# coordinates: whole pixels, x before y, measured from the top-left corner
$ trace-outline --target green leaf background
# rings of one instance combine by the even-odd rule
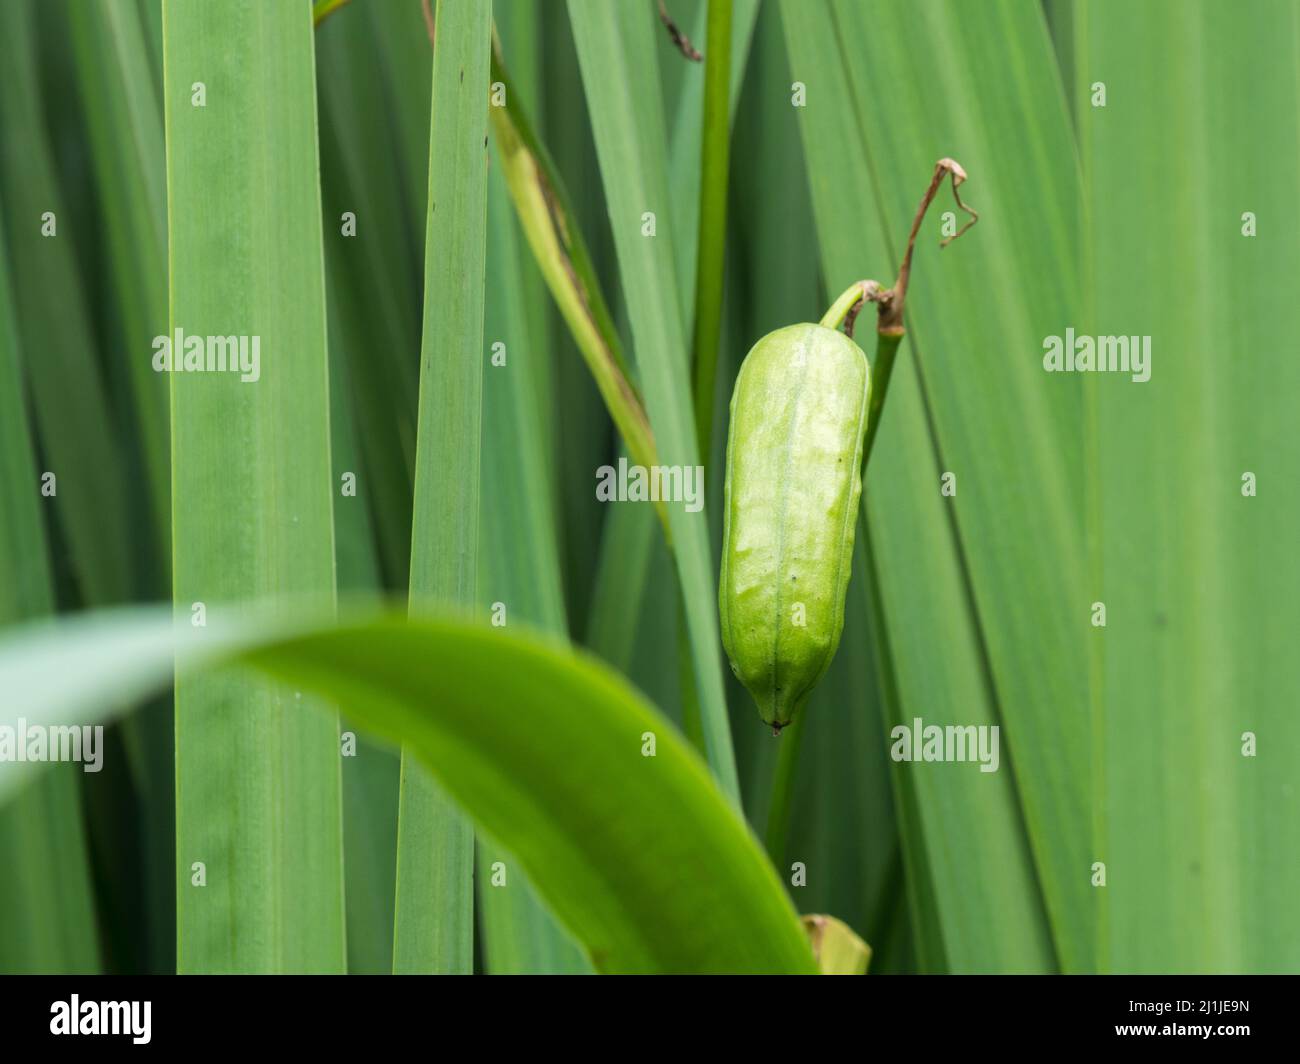
[[[0,14],[0,719],[106,720],[105,771],[0,769],[0,907],[0,971],[810,971],[795,912],[838,916],[872,946],[871,972],[1287,972],[1300,965],[1297,622],[1295,368],[1300,14],[1285,0],[1226,6],[1203,0],[671,0],[671,15],[708,57],[708,26],[729,26],[729,79],[714,86],[670,44],[651,2],[436,2],[436,49],[417,3],[352,0],[321,21],[297,0],[9,0]],[[841,648],[799,731],[774,741],[725,667],[715,620],[721,479],[730,387],[747,350],[773,328],[813,320],[854,280],[893,282],[920,194],[940,157],[959,160],[980,223],[942,252],[946,186],[921,227],[902,341],[869,467]],[[520,226],[491,130],[490,33],[510,74],[509,120],[525,124],[555,166],[663,463],[704,466],[708,505],[691,513],[597,502],[595,470],[628,452]],[[152,338],[171,329],[262,337],[261,381],[153,373]],[[892,761],[890,728],[914,721],[1000,727],[1000,769]],[[1152,378],[1043,372],[1043,342],[1066,332],[1151,337]],[[180,626],[123,611],[48,629],[43,617],[172,600]],[[691,338],[717,321],[716,384],[699,389]],[[353,620],[379,595],[410,606],[413,619]],[[705,138],[730,137],[727,169],[705,166]],[[876,346],[865,311],[856,335],[873,364]],[[336,587],[353,605],[331,626]]]

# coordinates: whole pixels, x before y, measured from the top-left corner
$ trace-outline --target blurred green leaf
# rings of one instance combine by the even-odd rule
[[[350,718],[418,753],[450,795],[519,860],[533,884],[603,972],[814,972],[813,958],[795,912],[751,832],[682,736],[617,674],[548,640],[460,622],[379,618],[336,628],[247,622],[198,630],[173,625],[155,613],[135,611],[31,628],[0,643],[0,685],[21,699],[32,722],[86,721],[167,682],[174,656],[187,672],[233,658],[341,705]],[[0,795],[17,766],[1,763]],[[440,691],[437,707],[429,708],[430,690]]]
[[[384,87],[385,57],[373,44],[359,8],[329,21],[316,35],[321,119],[322,194],[331,345],[342,353],[347,394],[355,420],[359,463],[347,467],[357,475],[357,498],[373,515],[384,585],[398,591],[407,588],[411,548],[411,514],[416,444],[420,302],[419,276],[407,252],[413,226],[402,192],[401,171],[388,162],[398,150],[391,125],[372,120],[390,106]],[[427,127],[421,159],[427,167]]]
[[[104,0],[91,0],[69,7],[70,24],[99,197],[99,217],[104,220],[111,251],[112,275],[121,317],[120,346],[133,389],[135,430],[148,478],[155,525],[150,538],[158,544],[158,559],[166,558],[170,532],[170,452],[169,395],[165,376],[154,372],[149,360],[150,341],[167,330],[167,253],[165,161],[162,106],[143,27],[132,5]],[[153,586],[165,588],[168,574],[161,562],[148,576]]]
[[[40,352],[29,372],[48,389],[38,409],[38,423],[58,437],[51,447],[40,439],[41,469],[58,477],[47,529],[52,549],[55,598],[98,606],[130,597],[159,598],[170,589],[169,411],[166,379],[150,368],[150,340],[167,331],[165,189],[160,59],[148,49],[136,6],[94,0],[82,5],[33,5],[26,65],[36,73],[40,128],[6,126],[4,139],[21,161],[24,146],[50,159],[47,173],[41,163],[23,179],[40,183],[40,193],[64,204],[53,212],[57,235],[47,237],[22,224],[14,248],[24,281],[23,308],[28,352]],[[99,854],[96,871],[105,957],[118,968],[171,971],[175,955],[172,707],[166,700],[133,718],[107,740],[124,744],[129,760],[122,772],[84,778],[87,830]],[[62,305],[41,306],[53,296],[48,287],[34,304],[30,287],[42,275],[68,287]],[[98,508],[96,477],[113,466],[111,511]],[[96,418],[77,420],[95,405],[110,422],[110,441],[97,440]],[[116,555],[111,571],[84,575],[105,563],[105,549]],[[130,531],[114,545],[116,521],[130,522]],[[91,445],[73,467],[66,463],[83,443]],[[129,850],[122,860],[104,860],[105,852],[121,853]],[[61,372],[81,359],[87,359],[75,373]],[[65,527],[75,511],[82,528]],[[61,350],[68,343],[85,345],[79,352]],[[90,453],[107,442],[110,453]]]
[[[55,474],[58,493],[52,496],[61,531],[70,547],[72,565],[84,600],[101,605],[127,599],[135,577],[128,542],[127,492],[118,430],[96,355],[98,347],[77,267],[78,245],[89,243],[89,234],[77,232],[57,181],[49,131],[44,127],[32,7],[24,0],[0,5],[0,65],[5,71],[4,91],[0,93],[0,206],[4,207],[10,260],[23,266],[13,274],[13,298],[19,337],[29,354],[29,384],[45,472]],[[148,346],[141,346],[135,357],[148,360]]]
[[[0,806],[0,910],[10,915],[0,922],[0,973],[80,973],[97,971],[100,963],[91,878],[77,777],[79,766],[63,766],[30,783],[16,799]],[[0,220],[0,558],[5,566],[0,583],[0,628],[52,611],[49,564],[40,509],[39,483],[31,447],[4,242],[4,225]]]

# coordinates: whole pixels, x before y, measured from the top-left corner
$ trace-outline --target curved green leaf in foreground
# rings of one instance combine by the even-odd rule
[[[157,612],[125,611],[26,629],[0,644],[0,689],[8,694],[0,723],[85,723],[171,682],[174,658],[188,668],[234,660],[321,695],[341,707],[350,720],[413,749],[479,826],[516,857],[538,891],[603,972],[816,972],[816,968],[794,910],[755,838],[712,781],[704,763],[666,719],[610,669],[552,643],[461,623],[386,617],[326,628],[173,629],[170,619]],[[18,764],[0,763],[0,796],[13,781]],[[643,756],[648,732],[654,734],[655,756]]]

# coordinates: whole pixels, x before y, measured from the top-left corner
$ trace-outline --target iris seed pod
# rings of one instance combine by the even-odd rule
[[[870,390],[870,373],[865,353],[845,334],[821,325],[799,324],[774,331],[756,342],[740,369],[731,401],[724,499],[724,531],[719,598],[722,637],[733,671],[754,697],[763,720],[777,731],[790,723],[828,668],[840,641],[861,489],[860,472]]]

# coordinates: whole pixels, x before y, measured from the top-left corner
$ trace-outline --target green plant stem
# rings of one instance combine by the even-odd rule
[[[702,459],[709,455],[722,309],[730,129],[730,87],[732,0],[709,0],[705,69],[705,88],[695,302],[694,337],[694,403],[697,433]]]
[[[862,468],[865,473],[879,425],[896,355],[904,334],[900,331],[878,331],[875,363],[872,367],[872,382],[866,433],[863,451]]]
[[[887,325],[882,322],[877,331],[876,357],[871,366],[871,390],[867,426],[863,452],[862,468],[865,473],[882,412],[896,355],[905,332],[901,324]],[[881,307],[881,318],[885,318],[885,309],[898,299],[906,280],[905,276],[892,290],[882,290],[878,283],[870,280],[855,282],[838,297],[819,322],[824,327],[837,329],[844,324],[847,333],[852,336],[853,323],[864,302],[877,302]]]
[[[868,280],[856,282],[841,294],[822,318],[820,324],[834,329],[843,324],[850,338],[857,315],[866,301],[876,303],[878,311],[876,362],[872,368],[872,387],[862,467],[865,471],[880,419],[897,350],[905,333],[904,312],[916,242],[923,219],[945,178],[949,180],[956,205],[970,217],[956,233],[940,241],[941,249],[958,238],[978,221],[978,213],[961,199],[959,187],[967,178],[965,170],[952,158],[943,158],[936,163],[930,182],[914,215],[897,279],[891,288],[883,289],[877,282]]]
[[[704,461],[709,457],[721,314],[725,243],[728,155],[730,130],[729,91],[731,0],[708,0],[707,51],[701,143],[701,158],[693,346],[694,385],[693,398],[699,454]],[[683,730],[697,749],[706,752],[700,706],[692,668],[684,602],[678,597],[678,648]],[[667,20],[661,3],[661,17]]]
[[[795,774],[807,716],[806,712],[797,715],[792,723],[777,739],[781,744],[773,780],[765,837],[766,850],[773,864],[779,868],[784,856],[789,829],[794,788]]]
[[[680,592],[677,596],[677,644],[678,674],[681,697],[682,731],[697,750],[707,758],[707,740],[705,734],[698,689],[695,678],[685,602]]]
[[[849,314],[863,299],[870,286],[874,286],[877,290],[879,285],[872,281],[859,281],[848,287],[833,303],[820,320],[819,324],[825,328],[838,329],[843,325]]]

